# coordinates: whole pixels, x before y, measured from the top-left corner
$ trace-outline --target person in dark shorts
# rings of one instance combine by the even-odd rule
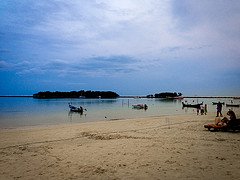
[[[219,102],[217,104],[217,116],[215,117],[219,117],[219,114],[222,118],[222,104],[223,103]]]

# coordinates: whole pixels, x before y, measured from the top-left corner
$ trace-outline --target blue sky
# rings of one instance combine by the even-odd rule
[[[167,91],[174,92],[181,92],[185,95],[240,95],[240,0],[234,0],[111,0],[43,0],[39,1],[31,0],[0,0],[0,95],[27,95],[42,91],[103,90],[115,91],[121,95],[144,95]]]

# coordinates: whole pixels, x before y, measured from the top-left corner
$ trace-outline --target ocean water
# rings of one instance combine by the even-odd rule
[[[115,120],[131,118],[171,115],[186,114],[196,114],[196,109],[192,108],[182,108],[182,101],[194,104],[202,102],[208,106],[208,112],[216,112],[216,106],[212,105],[212,102],[217,102],[219,101],[227,103],[234,101],[233,103],[240,104],[240,100],[234,100],[230,98],[216,99],[218,98],[186,98],[181,100],[145,99],[147,98],[136,99],[132,98],[104,99],[36,99],[29,97],[0,97],[0,128],[6,128],[28,126],[45,125],[56,124],[77,123],[107,120]],[[81,114],[69,111],[68,103],[71,103],[76,106],[82,106],[88,110]],[[132,108],[132,104],[148,104],[148,110],[138,110]],[[229,108],[223,105],[223,113],[227,111]],[[234,111],[238,112],[240,108],[233,108]]]

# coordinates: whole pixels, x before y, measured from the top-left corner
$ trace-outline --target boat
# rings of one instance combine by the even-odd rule
[[[217,102],[212,102],[212,105],[217,105],[219,103]],[[225,102],[219,102],[223,105],[225,105]]]
[[[145,104],[135,104],[137,105],[132,105],[133,109],[145,109],[145,110],[149,107]]]
[[[170,97],[172,96],[167,96],[163,98],[160,98],[160,100],[183,100],[184,98],[185,97],[179,96]]]
[[[72,105],[69,103],[69,107],[71,112],[78,112],[82,114],[84,110],[85,110],[87,109],[83,109],[80,105],[80,107],[76,107]]]
[[[87,97],[83,96],[79,96],[80,99],[85,99]]]
[[[183,107],[187,107],[196,108],[200,108],[201,105],[203,105],[203,101],[202,103],[194,104],[185,104],[183,101],[182,103]]]
[[[166,99],[180,100],[184,99],[184,97],[180,96],[176,96],[174,97],[166,97]]]
[[[174,99],[181,100],[185,98],[181,96],[176,96],[178,97],[173,97]]]
[[[240,105],[238,104],[226,104],[227,107],[240,107]]]
[[[233,97],[233,99],[240,99],[240,97]]]

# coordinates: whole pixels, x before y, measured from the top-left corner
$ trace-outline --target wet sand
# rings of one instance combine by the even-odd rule
[[[240,179],[240,133],[222,132],[209,132],[203,126],[204,124],[214,122],[215,114],[201,115],[192,115],[166,116],[159,117],[143,118],[124,120],[107,121],[67,125],[42,126],[0,130],[0,179],[172,179]]]

